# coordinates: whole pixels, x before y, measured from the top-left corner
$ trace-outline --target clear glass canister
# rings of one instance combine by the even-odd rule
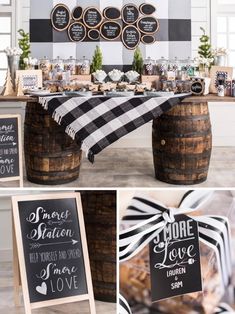
[[[150,58],[152,57],[148,57],[148,58],[144,60],[143,73],[143,75],[151,76],[152,75],[156,75],[156,61],[152,59]]]
[[[64,62],[58,55],[57,58],[52,61],[52,70],[59,72],[63,71],[64,69]]]
[[[76,73],[76,61],[71,55],[70,58],[66,60],[64,60],[64,69],[65,71],[69,71],[71,75],[75,75]]]
[[[49,78],[49,73],[51,70],[51,62],[49,58],[45,56],[43,57],[45,58],[40,59],[39,62],[39,69],[41,69],[42,70],[43,80],[48,80]]]
[[[86,59],[85,55],[82,60],[78,60],[76,64],[76,73],[79,75],[90,75],[90,60]]]

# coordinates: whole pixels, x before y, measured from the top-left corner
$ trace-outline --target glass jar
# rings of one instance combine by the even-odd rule
[[[162,77],[163,79],[164,75],[166,78],[166,73],[168,66],[168,60],[163,57],[161,57],[161,59],[156,61],[156,74]]]
[[[55,72],[60,72],[64,70],[64,61],[61,59],[60,58],[58,55],[57,58],[52,61],[52,70],[57,71]]]
[[[42,71],[43,80],[48,80],[49,78],[49,73],[51,70],[51,62],[48,57],[44,56],[44,58],[40,59],[39,62],[39,69],[43,70]]]
[[[151,76],[152,75],[156,75],[156,62],[152,59],[149,57],[148,58],[144,60],[143,73],[143,75]]]
[[[76,73],[76,61],[71,55],[70,58],[66,60],[64,60],[64,69],[65,71],[69,71],[71,75],[75,75]]]
[[[79,75],[90,75],[90,61],[84,56],[82,60],[78,60],[76,64],[76,73]]]

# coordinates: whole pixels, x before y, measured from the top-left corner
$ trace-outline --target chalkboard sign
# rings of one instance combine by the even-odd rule
[[[204,83],[203,79],[199,79],[195,78],[197,79],[193,79],[193,81],[191,85],[191,90],[192,94],[198,96],[203,95],[203,94],[205,90],[205,81]]]
[[[118,38],[120,36],[121,32],[121,26],[118,22],[112,21],[107,21],[103,23],[101,27],[101,34],[104,39],[109,40],[114,40]]]
[[[147,4],[143,3],[140,7],[139,9],[141,14],[146,15],[152,15],[156,10],[156,8],[151,4]]]
[[[155,41],[155,37],[151,35],[143,35],[141,38],[142,43],[145,44],[153,44]]]
[[[51,21],[54,28],[55,29],[58,31],[63,31],[67,29],[69,25],[71,16],[69,8],[66,5],[62,4],[57,4],[52,11],[51,16]]]
[[[121,13],[119,9],[115,7],[108,7],[104,9],[103,14],[106,19],[111,20],[116,20],[120,18],[121,17]]]
[[[100,37],[100,31],[97,29],[90,29],[88,32],[88,37],[92,40],[98,40]]]
[[[82,41],[86,36],[86,29],[84,25],[80,22],[73,22],[69,27],[68,31],[68,35],[71,41],[78,42]]]
[[[124,27],[122,34],[122,39],[123,43],[127,49],[131,49],[132,50],[136,48],[139,45],[140,41],[141,35],[139,31],[135,26],[131,25]]]
[[[82,17],[83,12],[83,8],[80,6],[76,6],[78,7],[75,7],[73,11],[72,16],[74,20],[80,20]]]
[[[23,185],[22,160],[22,155],[21,132],[21,117],[18,115],[1,115],[0,118],[0,181],[9,181],[20,180],[20,185]]]
[[[84,24],[89,28],[94,28],[98,27],[102,23],[103,17],[101,13],[98,8],[93,7],[89,7],[84,11],[83,20],[84,20]]]
[[[58,195],[54,194],[29,196],[20,196],[12,197],[14,223],[22,283],[24,297],[28,302],[27,306],[34,308],[82,300],[89,300],[91,309],[94,307],[93,291],[91,281],[90,269],[82,210],[80,197],[74,193],[61,193]]]
[[[153,34],[157,32],[159,28],[159,23],[155,17],[149,16],[147,18],[147,16],[139,19],[137,25],[140,31],[145,34]]]
[[[132,4],[128,4],[124,6],[122,10],[122,17],[123,21],[127,24],[135,24],[139,17],[139,11],[138,7]]]

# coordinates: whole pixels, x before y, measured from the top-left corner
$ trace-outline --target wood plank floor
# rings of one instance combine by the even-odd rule
[[[25,313],[23,305],[23,300],[22,302],[22,306],[18,307],[14,307],[13,296],[13,283],[12,264],[8,262],[2,262],[0,265],[0,314],[23,314]],[[35,310],[33,310],[32,314],[89,314],[88,302],[84,301],[85,302],[74,303],[56,306],[48,308],[44,308]],[[97,314],[116,314],[116,304],[96,301],[96,308]]]
[[[63,187],[89,187],[115,187],[154,187],[158,188],[177,187],[177,186],[167,184],[156,180],[154,176],[154,170],[153,166],[152,153],[151,149],[143,148],[133,148],[129,149],[125,148],[108,148],[96,157],[95,163],[91,164],[83,157],[82,165],[79,179],[69,184],[63,185]],[[208,180],[201,184],[195,186],[197,187],[235,187],[235,147],[215,147],[213,150]],[[24,187],[39,187],[41,186],[28,182],[25,177],[24,182]],[[11,187],[16,186],[16,183],[1,183],[0,187]]]

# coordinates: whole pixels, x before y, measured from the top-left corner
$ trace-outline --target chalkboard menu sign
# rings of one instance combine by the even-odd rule
[[[122,17],[123,21],[127,24],[133,24],[138,20],[139,16],[139,10],[136,5],[130,4],[128,4],[124,6],[122,10]]]
[[[122,35],[122,40],[125,47],[131,50],[135,49],[139,44],[140,42],[141,35],[139,31],[135,26],[131,25],[124,27],[124,29]]]
[[[20,116],[16,115],[1,115],[0,118],[0,181],[7,181],[20,180],[22,186],[22,159],[21,136],[21,122]]]
[[[159,23],[156,18],[152,17],[153,16],[149,16],[147,17],[143,17],[139,19],[137,25],[140,31],[145,34],[153,34],[157,32],[159,27]]]
[[[78,7],[75,7],[73,11],[72,16],[74,20],[80,20],[82,17],[83,12],[83,8],[80,6],[76,6]]]
[[[115,7],[108,7],[104,9],[103,14],[106,19],[112,20],[116,20],[120,18],[121,17],[121,13],[119,9]]]
[[[71,16],[69,8],[63,4],[59,4],[55,6],[51,14],[51,21],[54,28],[58,31],[62,31],[67,29],[69,25]]]
[[[100,31],[96,29],[90,29],[88,32],[88,37],[92,40],[98,40],[100,37]]]
[[[118,38],[120,36],[121,32],[121,26],[118,22],[112,21],[107,21],[103,23],[101,27],[101,34],[104,39],[109,40],[114,40]]]
[[[84,12],[83,19],[86,26],[86,27],[91,28],[95,28],[99,26],[102,22],[103,18],[101,13],[98,8],[92,7],[88,7]]]
[[[143,3],[140,7],[140,13],[144,15],[152,15],[156,10],[156,8],[152,5],[151,4],[147,4]]]
[[[84,25],[80,22],[74,22],[69,26],[68,33],[69,37],[71,41],[79,42],[83,40],[86,36],[86,29]]]
[[[142,43],[147,44],[153,44],[155,41],[155,37],[151,35],[143,35],[141,39]]]
[[[33,304],[35,309],[39,303],[42,307],[49,305],[55,305],[58,299],[58,304],[70,302],[82,300],[88,300],[94,302],[86,240],[80,197],[73,193],[63,193],[59,195],[51,194],[50,195],[20,196],[12,197],[14,221],[17,245],[20,267],[22,281],[23,293],[28,295],[29,304]]]

